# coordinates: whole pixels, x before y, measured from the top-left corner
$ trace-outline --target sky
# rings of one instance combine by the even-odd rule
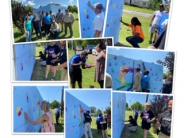
[[[43,99],[47,101],[52,102],[55,100],[58,100],[56,101],[61,102],[62,87],[63,86],[40,86],[38,87],[37,87]]]
[[[93,106],[99,109],[104,110],[108,107],[110,106],[111,99],[111,95],[110,90],[84,90],[80,91],[74,90],[69,90],[68,92],[76,98],[78,99],[85,104],[90,107]]]
[[[165,58],[168,53],[168,52],[163,51],[159,51],[143,50],[130,49],[122,48],[114,48],[116,49],[109,48],[108,50],[109,54],[117,55],[118,56],[122,56],[133,59],[137,60],[141,60],[147,62],[156,63],[156,61],[161,60],[163,60]]]
[[[15,1],[20,1],[21,2],[25,5],[34,6],[32,7],[36,8],[40,6],[44,6],[50,3],[54,3],[64,5],[66,6],[71,5],[77,5],[77,0],[17,0]]]

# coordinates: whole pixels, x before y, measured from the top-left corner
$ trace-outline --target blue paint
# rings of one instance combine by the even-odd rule
[[[83,119],[84,121],[83,114],[82,112],[81,114],[81,109],[88,110],[89,110],[89,107],[79,100],[70,94],[71,93],[66,92],[65,95],[66,93],[66,107],[65,111],[66,110],[65,114],[66,118],[65,117],[66,121],[65,123],[66,129],[66,138],[81,138],[84,134],[84,126]]]
[[[121,135],[125,125],[124,124],[125,119],[126,103],[126,97],[124,93],[113,93],[113,110],[112,108],[113,112],[113,134],[112,138],[121,138]]]
[[[24,118],[24,112],[28,113],[28,114],[32,120],[37,120],[42,115],[42,111],[41,111],[39,103],[43,100],[37,88],[38,87],[28,86],[21,87],[16,86],[18,87],[14,87],[13,100],[13,109],[14,125],[13,123],[14,129],[13,127],[14,132],[40,132],[41,128],[41,126],[39,125],[34,125],[34,126],[27,122]],[[21,113],[19,113],[19,112],[21,108]]]
[[[139,60],[135,60],[121,56],[116,56],[109,54],[108,53],[107,68],[107,73],[108,73],[112,76],[113,84],[113,90],[119,90],[126,91],[130,91],[133,85],[134,76],[135,72],[134,71],[138,66],[140,68],[142,72],[146,69],[147,70],[151,73],[149,74],[150,78],[150,92],[159,93],[163,92],[162,91],[163,83],[163,66],[154,63],[144,62]],[[123,68],[127,68],[127,66],[130,70],[133,70],[133,71],[129,71],[125,78],[127,85],[128,86],[123,85],[123,84],[120,80],[120,70]]]
[[[114,43],[117,44],[115,43],[119,42],[119,35],[121,28],[122,30],[120,20],[122,17],[124,4],[124,0],[109,0],[108,11],[106,26],[105,33],[105,37],[114,37]]]
[[[93,24],[95,23],[93,23],[95,16],[96,16],[94,11],[88,6],[88,1],[92,1],[91,2],[93,5],[97,3],[99,3],[103,4],[104,9],[104,13],[106,12],[106,8],[105,10],[107,4],[107,0],[79,0],[80,16],[81,32],[82,39],[83,38],[90,38],[94,37],[95,32],[93,28]]]
[[[32,75],[35,63],[35,50],[36,44],[28,44],[30,45],[24,44],[19,44],[14,46],[15,50],[14,48],[15,51],[14,52],[15,68],[15,80],[20,81],[26,81],[31,80]]]

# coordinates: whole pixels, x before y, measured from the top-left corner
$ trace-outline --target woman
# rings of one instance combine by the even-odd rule
[[[151,104],[147,103],[145,105],[145,111],[142,112],[140,117],[142,118],[142,128],[144,131],[144,138],[147,138],[148,137],[148,133],[151,127],[151,123],[155,120],[154,115],[151,109]]]
[[[140,68],[136,68],[134,80],[133,91],[137,92],[141,92],[142,88],[141,90],[141,77],[142,79],[141,73],[141,69]]]
[[[143,42],[144,40],[144,35],[141,25],[141,23],[137,17],[133,17],[131,20],[131,24],[126,23],[121,20],[120,22],[127,26],[129,26],[132,30],[132,36],[127,37],[126,40],[135,48],[139,48],[140,46],[138,44]]]
[[[105,70],[105,66],[106,50],[106,44],[105,46],[104,42],[101,42],[98,46],[97,44],[96,50],[98,54],[96,58],[96,67],[95,78],[95,82],[96,80],[99,84],[101,88],[104,88],[104,76],[105,78],[104,74]]]
[[[24,23],[24,28],[26,35],[26,42],[30,42],[32,39],[32,29],[33,31],[32,21],[30,17],[30,15],[27,15],[25,20]]]
[[[25,112],[24,114],[25,120],[29,123],[33,125],[42,125],[41,133],[42,132],[55,132],[55,127],[53,121],[52,117],[53,118],[52,112],[50,110],[50,106],[48,102],[47,101],[43,101],[41,104],[41,111],[42,109],[44,113],[43,114],[40,118],[36,120],[32,120],[28,114],[28,113]]]

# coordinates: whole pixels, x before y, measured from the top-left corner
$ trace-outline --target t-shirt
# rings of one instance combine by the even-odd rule
[[[141,26],[139,25],[133,26],[135,25],[130,25],[130,27],[132,30],[132,34],[133,36],[137,36],[143,39],[144,41],[144,33]]]
[[[30,20],[26,21],[26,31],[32,31],[32,22],[33,21]]]
[[[80,55],[76,55],[73,57],[72,58],[69,63],[69,67],[70,71],[73,71],[75,69],[79,69],[81,65],[75,66],[75,67],[71,64],[77,64],[81,62],[84,64],[86,63],[86,59],[85,58],[81,58]]]
[[[56,18],[56,22],[59,23],[63,21],[63,15],[64,17],[63,13],[59,12],[61,13],[57,13]]]
[[[150,109],[149,111],[145,111],[141,113],[142,123],[142,127],[145,128],[149,129],[151,127],[151,123],[148,121],[151,120],[154,118],[154,115],[152,111]]]
[[[60,57],[59,55],[60,59],[60,64],[62,64],[66,62],[67,62],[67,55],[66,48],[62,48],[64,49],[60,48]]]
[[[45,24],[50,25],[52,24],[52,18],[49,14],[48,16],[45,16],[44,19]]]
[[[141,84],[142,89],[147,90],[151,89],[150,88],[149,81],[150,83],[150,77],[147,75],[145,75],[142,77]]]
[[[46,50],[46,54],[48,54],[47,59],[49,60],[56,59],[57,58],[60,51],[60,49],[58,45],[50,46],[51,45],[47,46]]]
[[[104,12],[99,13],[101,14],[96,15],[95,19],[94,20],[94,30],[97,31],[103,32],[104,20],[104,16],[105,18],[104,13]],[[101,34],[102,34],[102,33],[101,32]]]
[[[152,27],[154,25],[158,25],[159,27],[160,23],[161,19],[162,21],[162,17],[164,14],[164,12],[156,11],[154,14],[155,18],[154,16],[154,19],[152,23]]]
[[[90,115],[86,113],[84,113],[84,124],[87,123],[91,123],[92,121],[92,119]]]
[[[74,18],[73,14],[69,13],[70,14],[65,14],[63,18],[64,23],[73,23],[74,22]]]

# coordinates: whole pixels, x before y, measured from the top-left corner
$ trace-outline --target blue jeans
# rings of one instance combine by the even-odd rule
[[[27,31],[26,34],[26,42],[28,42],[32,41],[32,31]]]
[[[135,48],[140,48],[140,46],[138,44],[143,42],[143,39],[139,37],[135,36],[130,36],[125,39]]]

